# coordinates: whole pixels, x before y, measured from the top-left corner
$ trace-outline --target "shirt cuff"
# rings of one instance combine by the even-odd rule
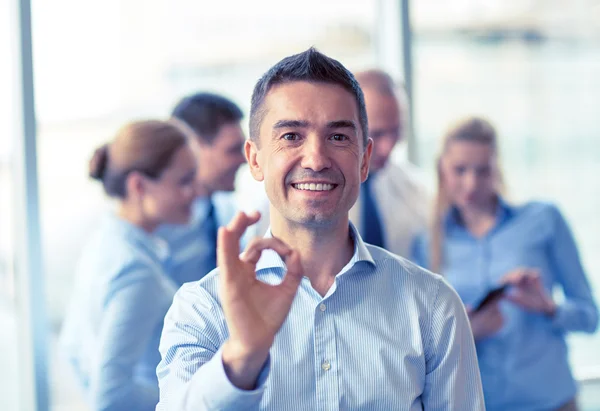
[[[225,373],[222,356],[222,348],[220,348],[212,358],[211,360],[201,367],[203,372],[197,372],[192,379],[191,386],[201,388],[196,390],[191,390],[190,395],[190,404],[206,404],[207,409],[234,410],[256,409],[260,402],[263,396],[268,376],[270,372],[270,355],[267,359],[257,379],[257,387],[253,390],[243,390],[233,385]],[[193,399],[198,396],[203,397]]]
[[[572,321],[572,310],[568,309],[570,308],[568,301],[565,302],[557,306],[555,313],[551,320],[553,328],[558,331],[562,332],[566,332],[569,328],[569,326]]]

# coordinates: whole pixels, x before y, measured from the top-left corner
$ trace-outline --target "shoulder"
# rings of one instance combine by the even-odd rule
[[[425,174],[422,170],[413,164],[408,162],[398,163],[390,161],[386,169],[389,169],[389,175],[394,176],[405,184],[420,190],[426,191],[427,181]]]
[[[564,219],[560,210],[554,203],[543,201],[531,201],[520,205],[512,206],[511,208],[516,217],[519,224],[529,224],[534,230],[541,229],[547,230],[554,228],[559,223],[565,220]]]
[[[525,203],[517,205],[512,206],[517,213],[521,215],[525,215],[529,217],[536,216],[543,218],[554,218],[558,214],[560,214],[558,207],[553,203],[546,201],[530,201]]]
[[[402,282],[402,286],[422,294],[430,294],[440,288],[450,287],[443,278],[443,277],[428,270],[416,264],[405,258],[392,253],[384,249],[370,245],[367,246],[374,260],[378,270],[388,276],[394,277]]]
[[[176,300],[182,303],[194,306],[200,306],[211,309],[220,305],[218,294],[218,287],[219,269],[215,268],[200,280],[184,283],[179,289],[176,294]]]
[[[419,207],[426,208],[428,205],[432,196],[425,179],[422,171],[410,163],[398,164],[390,161],[383,170],[381,170],[375,184],[378,186],[378,190],[383,190],[391,195],[398,196],[408,199],[411,199],[410,203],[419,205]]]
[[[155,282],[163,272],[163,268],[157,256],[153,255],[147,248],[139,244],[125,231],[118,230],[103,223],[84,246],[77,269],[79,275],[94,276],[98,280],[109,282],[118,280],[127,282],[134,281],[146,281]]]
[[[143,253],[129,238],[127,232],[122,231],[102,222],[93,233],[83,247],[82,254],[83,259],[92,260],[99,260],[104,265],[127,266],[134,263],[139,260],[143,260]]]
[[[402,257],[395,255],[377,247],[369,246],[378,269],[389,279],[383,282],[386,288],[394,288],[391,291],[392,299],[401,304],[404,310],[408,309],[414,312],[423,314],[423,319],[427,319],[425,324],[431,324],[434,318],[452,318],[465,310],[461,300],[456,292],[441,275],[432,272]]]

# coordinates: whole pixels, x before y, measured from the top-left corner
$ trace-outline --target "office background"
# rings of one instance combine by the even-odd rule
[[[100,189],[87,180],[86,166],[93,148],[113,135],[118,126],[131,119],[165,116],[178,97],[197,90],[215,91],[233,98],[247,113],[252,86],[263,72],[282,57],[314,45],[354,70],[379,66],[406,80],[412,99],[413,130],[408,147],[400,147],[394,155],[420,165],[423,179],[433,188],[433,163],[440,136],[450,122],[467,114],[481,114],[492,120],[498,128],[510,200],[546,199],[558,203],[573,228],[596,298],[600,301],[600,217],[600,124],[596,119],[600,104],[600,0],[458,0],[450,2],[431,0],[306,0],[299,2],[267,0],[206,2],[194,0],[105,0],[101,2],[68,0],[41,1],[7,0],[0,3],[0,151],[0,370],[0,410],[86,410],[73,380],[56,352],[56,339],[71,288],[74,266],[82,243],[100,213],[109,206]],[[600,410],[600,335],[569,337],[572,366],[582,385],[581,401],[584,411]]]

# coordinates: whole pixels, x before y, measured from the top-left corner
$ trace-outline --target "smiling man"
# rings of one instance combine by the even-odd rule
[[[281,60],[260,79],[253,92],[250,120],[250,139],[244,149],[254,179],[263,181],[270,204],[271,231],[263,238],[252,241],[242,255],[238,255],[238,243],[245,230],[261,217],[239,213],[227,227],[219,231],[218,268],[200,281],[182,286],[165,320],[161,344],[162,361],[157,370],[161,393],[158,411],[217,410],[484,410],[483,399],[472,334],[461,301],[444,280],[383,249],[365,244],[347,216],[358,196],[360,185],[368,176],[372,142],[367,136],[367,120],[362,91],[352,74],[336,61],[313,49]]]

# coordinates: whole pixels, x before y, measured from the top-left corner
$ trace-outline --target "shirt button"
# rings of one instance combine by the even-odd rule
[[[326,305],[323,303],[322,302],[319,306],[320,311],[324,312],[325,310],[326,312]]]
[[[331,369],[331,365],[329,361],[325,360],[322,364],[321,368],[325,371],[329,371]]]

